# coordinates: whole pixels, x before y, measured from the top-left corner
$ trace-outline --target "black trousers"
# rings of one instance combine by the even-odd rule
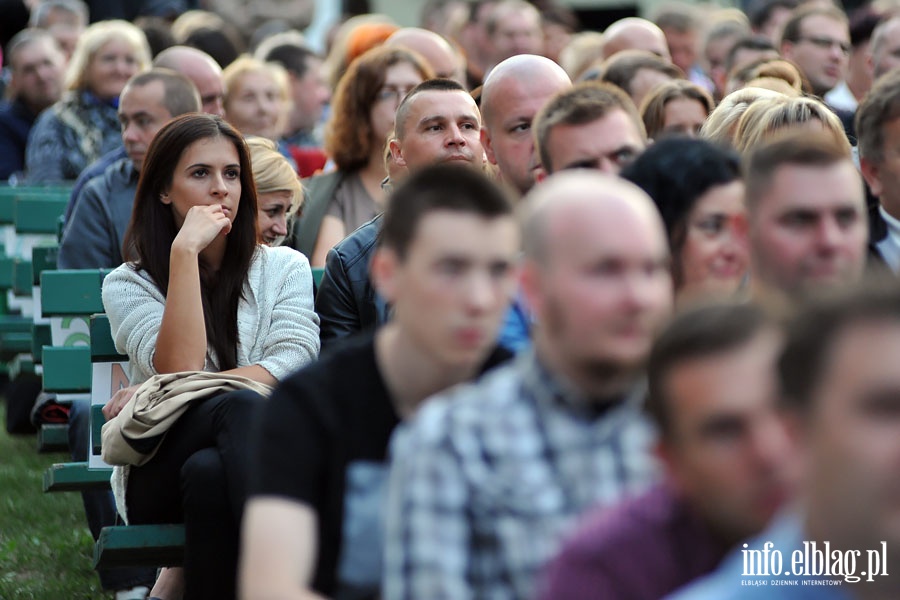
[[[185,556],[186,600],[213,598],[218,600],[236,598],[236,578],[239,547],[240,522],[246,491],[249,461],[248,448],[250,425],[263,400],[255,391],[236,391],[194,403],[170,429],[154,457],[144,465],[131,468],[126,495],[129,521],[135,524],[184,523],[186,536]]]

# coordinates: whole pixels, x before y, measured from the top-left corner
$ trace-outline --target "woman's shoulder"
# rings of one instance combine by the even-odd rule
[[[155,288],[155,284],[149,274],[142,269],[137,268],[135,263],[127,262],[114,269],[105,276],[103,280],[103,285],[104,289],[110,286],[123,285],[131,285],[135,284],[143,286],[151,286]]]
[[[253,264],[250,269],[256,268],[271,273],[283,272],[286,277],[291,272],[298,270],[305,271],[310,271],[308,259],[302,253],[287,246],[273,247],[265,245],[259,245],[254,257]]]

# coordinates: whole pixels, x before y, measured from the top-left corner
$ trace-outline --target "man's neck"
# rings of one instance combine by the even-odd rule
[[[602,401],[612,398],[619,398],[626,393],[635,385],[636,379],[635,371],[623,365],[614,367],[610,364],[605,368],[592,368],[586,363],[582,365],[574,364],[566,358],[565,354],[539,334],[534,337],[534,346],[537,357],[540,362],[551,374],[568,382],[578,392],[587,398]]]
[[[387,387],[395,408],[401,417],[405,418],[414,413],[425,399],[458,383],[468,380],[476,374],[480,365],[476,365],[453,369],[441,364],[427,352],[418,347],[410,337],[403,332],[398,323],[388,323],[381,328],[375,337],[375,348],[376,362]]]

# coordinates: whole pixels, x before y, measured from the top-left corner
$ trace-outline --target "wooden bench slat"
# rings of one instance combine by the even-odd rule
[[[96,490],[109,489],[112,469],[90,469],[87,462],[74,462],[70,463],[57,463],[48,468],[43,475],[43,489],[44,493],[55,492]]]
[[[185,536],[183,525],[129,525],[103,528],[94,549],[94,568],[110,568],[128,566],[177,566],[183,564]]]

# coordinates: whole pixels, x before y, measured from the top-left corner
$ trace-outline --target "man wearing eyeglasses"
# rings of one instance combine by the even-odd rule
[[[782,34],[780,47],[783,57],[795,63],[809,82],[813,93],[821,97],[840,83],[846,75],[849,55],[851,47],[848,21],[846,15],[838,8],[831,6],[826,7],[817,6],[797,10],[785,24]]]

